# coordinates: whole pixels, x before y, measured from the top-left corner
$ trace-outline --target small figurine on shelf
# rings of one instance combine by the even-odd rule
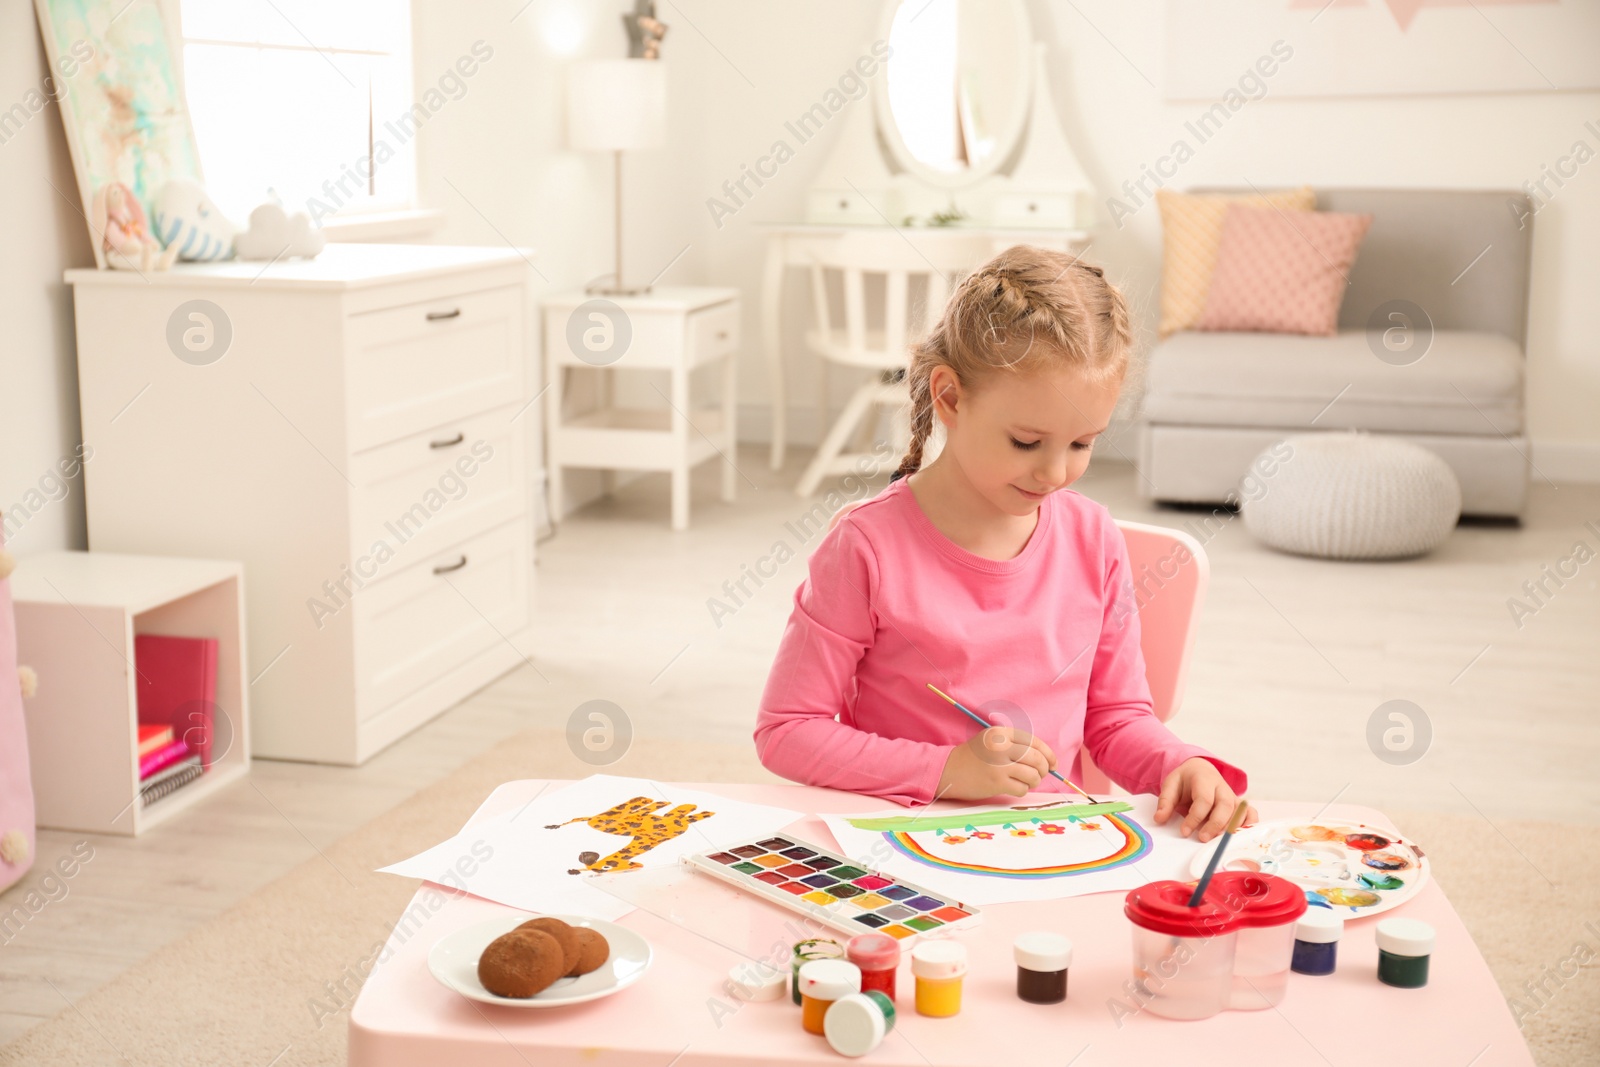
[[[230,259],[234,253],[234,238],[237,228],[225,217],[198,182],[185,179],[175,179],[166,183],[156,197],[152,213],[155,235],[169,251],[175,248],[177,258],[184,261],[202,262]]]
[[[300,212],[290,215],[279,204],[268,202],[251,211],[248,228],[234,236],[234,247],[240,259],[274,261],[291,258],[313,258],[326,246],[326,236],[319,228],[314,228],[307,213]]]
[[[144,209],[131,189],[121,182],[112,182],[101,186],[95,193],[91,206],[93,235],[100,240],[107,265],[115,269],[129,269],[139,271],[166,270],[176,256],[178,250],[163,251],[160,243],[151,232]]]
[[[655,18],[655,0],[636,0],[634,12],[622,16],[629,39],[629,58],[658,59],[660,54],[660,45],[668,29],[667,25]]]

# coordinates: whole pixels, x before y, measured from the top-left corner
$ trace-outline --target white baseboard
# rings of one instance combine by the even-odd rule
[[[1531,460],[1540,475],[1557,483],[1600,484],[1600,443],[1553,441],[1543,441],[1535,439],[1532,444]]]

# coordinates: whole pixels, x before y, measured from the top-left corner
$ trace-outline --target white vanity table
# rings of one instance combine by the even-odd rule
[[[805,221],[762,225],[767,244],[761,290],[761,339],[768,363],[772,427],[771,466],[776,471],[784,461],[787,427],[781,300],[786,268],[810,266],[824,247],[863,227],[897,230],[913,248],[953,232],[982,238],[971,246],[994,254],[1022,242],[1081,255],[1089,247],[1088,227],[1094,223],[1094,191],[1065,138],[1052,99],[1044,44],[1034,43],[1024,0],[887,0],[878,39],[888,41],[893,51],[871,78],[871,97],[846,112],[838,142],[808,192]],[[935,212],[957,215],[952,224],[935,224]]]

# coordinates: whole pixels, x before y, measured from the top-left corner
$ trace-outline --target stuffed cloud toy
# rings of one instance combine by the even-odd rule
[[[235,236],[234,245],[239,258],[250,260],[273,260],[299,257],[314,258],[325,246],[327,237],[319,230],[312,227],[309,217],[304,213],[289,215],[276,203],[267,203],[255,208],[250,215],[249,228]]]
[[[166,249],[177,249],[177,258],[184,261],[199,262],[229,259],[234,255],[234,237],[237,229],[221,212],[198,183],[183,178],[166,182],[156,197],[153,214],[155,235]]]

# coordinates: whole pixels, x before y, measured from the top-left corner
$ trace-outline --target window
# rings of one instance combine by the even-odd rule
[[[181,0],[184,82],[209,194],[224,214],[242,224],[253,208],[276,197],[289,212],[306,211],[316,221],[415,207],[415,125],[405,121],[412,101],[409,1],[398,0]]]

